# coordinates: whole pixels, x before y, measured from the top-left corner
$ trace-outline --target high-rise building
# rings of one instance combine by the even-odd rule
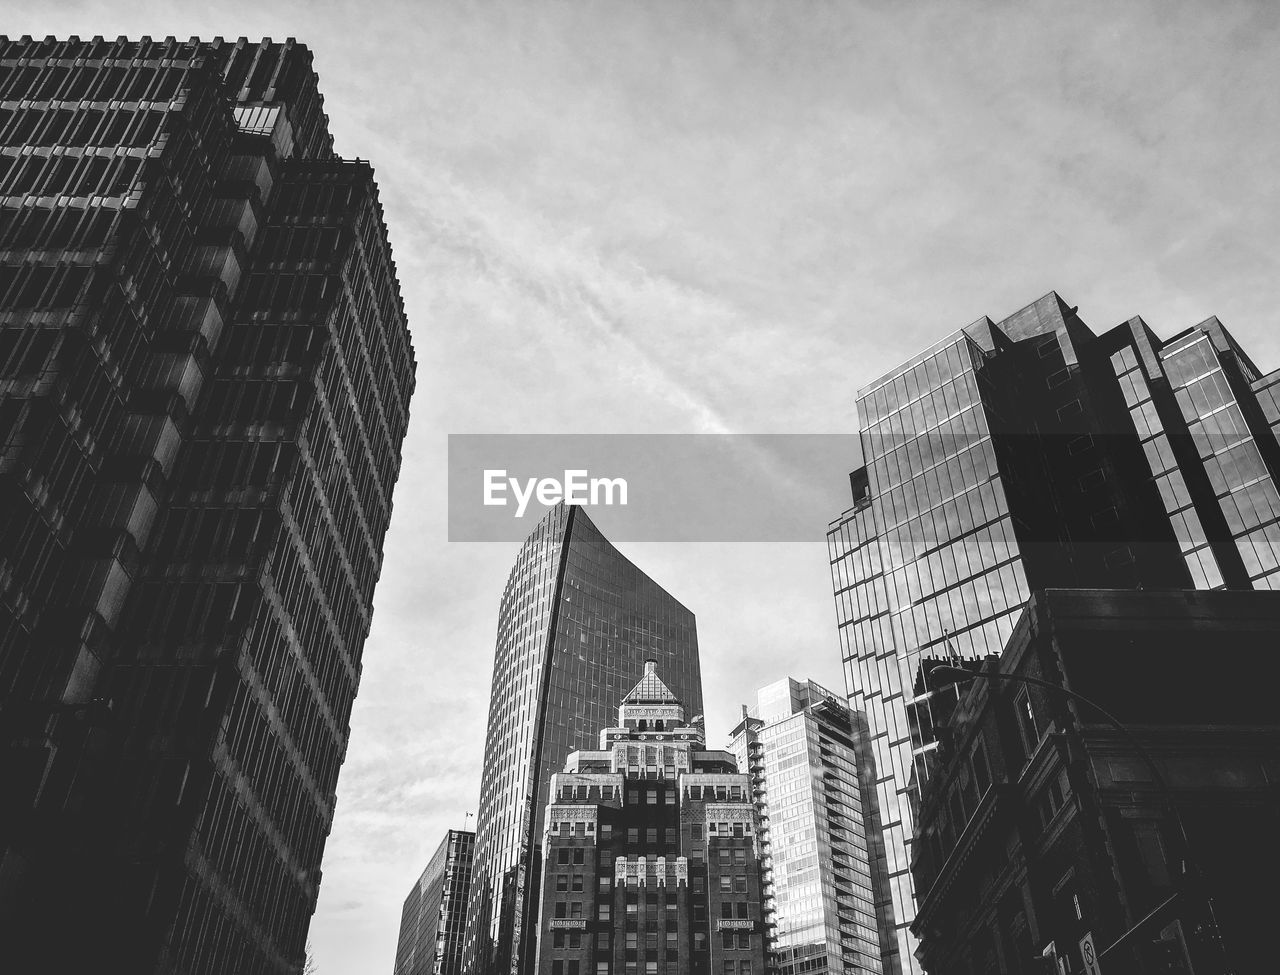
[[[1280,592],[1072,590],[1033,592],[1002,657],[982,660],[931,759],[933,773],[922,794],[912,866],[919,894],[919,958],[930,975],[968,975],[973,972],[1120,972],[1133,975],[1252,973],[1275,969],[1274,918],[1280,905],[1274,874],[1280,862],[1280,796],[1272,772],[1280,762],[1280,719],[1275,697],[1280,674]],[[1090,701],[1121,723],[1118,729]]]
[[[463,939],[470,886],[475,834],[469,831],[450,829],[406,898],[403,907],[394,971],[394,975],[461,975]]]
[[[830,526],[828,538],[846,683],[852,707],[866,713],[872,735],[901,969],[918,972],[909,927],[915,911],[909,860],[914,796],[928,774],[926,756],[935,745],[935,728],[955,702],[954,692],[932,693],[923,677],[931,661],[1000,653],[1032,588],[1268,588],[1280,581],[1280,445],[1280,371],[1263,376],[1215,318],[1162,341],[1138,317],[1097,335],[1054,293],[997,324],[983,317],[858,392],[863,465],[851,474],[854,505]]]
[[[537,933],[525,930],[536,923],[543,820],[551,776],[574,750],[592,747],[599,728],[609,725],[625,693],[644,675],[645,659],[656,659],[676,695],[694,712],[701,714],[702,694],[694,615],[608,543],[580,507],[560,505],[552,509],[523,543],[500,604],[466,944],[469,973],[532,972]]]
[[[663,682],[652,660],[640,682],[621,700],[615,726],[601,730],[597,747],[571,753],[562,772],[553,775],[547,808],[536,975],[620,975],[762,975],[765,971],[760,865],[748,775],[739,774],[731,753],[707,750],[701,725],[688,720],[680,700]]]
[[[6,964],[16,971],[75,971],[293,973],[300,968],[334,804],[414,382],[414,356],[371,168],[334,154],[309,50],[293,42],[0,38],[0,721],[0,916]]]
[[[786,678],[758,690],[756,707],[745,709],[730,746],[741,769],[750,775],[765,882],[766,910],[770,911],[770,971],[780,975],[876,975],[883,972],[882,957],[894,942],[893,928],[879,923],[888,894],[875,800],[875,782],[868,767],[869,747],[864,720],[850,710],[842,697],[813,682]]]

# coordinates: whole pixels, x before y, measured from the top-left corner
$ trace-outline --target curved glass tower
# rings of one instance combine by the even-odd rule
[[[614,548],[579,507],[559,506],[550,511],[524,543],[511,572],[500,605],[465,952],[471,975],[531,971],[536,947],[530,919],[536,918],[541,835],[550,779],[573,750],[596,747],[597,730],[609,724],[625,694],[645,675],[645,660],[655,660],[673,692],[685,702],[691,715],[701,715],[703,705],[694,615]]]

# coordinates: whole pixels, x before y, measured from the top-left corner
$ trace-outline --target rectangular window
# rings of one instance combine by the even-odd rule
[[[1023,691],[1019,696],[1015,704],[1017,718],[1029,758],[1039,741],[1040,736],[1037,728],[1035,716],[1028,692]]]

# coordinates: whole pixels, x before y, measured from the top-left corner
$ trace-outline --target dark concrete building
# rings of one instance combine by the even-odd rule
[[[1246,975],[1274,970],[1278,956],[1272,926],[1280,904],[1275,878],[1280,861],[1280,715],[1275,706],[1280,667],[1280,592],[1047,590],[1036,592],[1022,614],[1002,657],[987,660],[967,685],[930,758],[932,774],[922,793],[913,863],[920,908],[913,927],[920,940],[918,957],[930,975],[1088,971],[1082,954],[1090,944],[1103,972],[1131,975]],[[1119,730],[1092,706],[1055,688],[1083,695],[1119,720]],[[1021,683],[1022,677],[1048,682],[1049,688]]]
[[[552,509],[523,544],[501,600],[477,829],[476,852],[466,940],[467,970],[475,975],[533,971],[544,816],[551,778],[573,751],[594,746],[600,728],[611,723],[624,694],[645,674],[645,660],[656,659],[675,692],[696,713],[701,713],[702,698],[695,616],[608,543],[581,507],[560,505]]]
[[[551,781],[551,798],[546,810],[537,964],[537,975],[762,975],[765,971],[760,867],[749,776],[739,773],[731,753],[706,750],[701,722],[687,720],[682,702],[662,681],[652,660],[639,683],[621,701],[615,726],[601,730],[597,749],[575,751]]]
[[[475,834],[468,831],[450,829],[404,902],[393,975],[461,975],[463,962],[463,941],[470,886]]]
[[[0,925],[5,963],[13,971],[74,971],[291,973],[300,969],[343,758],[414,382],[413,352],[372,172],[368,164],[335,156],[309,51],[295,42],[0,38],[0,709]]]
[[[952,656],[973,659],[1002,651],[1033,588],[1269,589],[1280,583],[1280,449],[1276,437],[1280,370],[1264,376],[1215,318],[1161,341],[1138,317],[1096,335],[1057,294],[1050,294],[999,323],[983,317],[858,392],[863,464],[851,476],[854,505],[829,527],[829,549],[849,704],[866,714],[872,732],[898,948],[886,971],[913,971],[914,895],[909,867],[913,801],[928,775],[928,754],[936,745],[935,726],[955,702],[952,690],[935,694],[919,679],[923,662]]]

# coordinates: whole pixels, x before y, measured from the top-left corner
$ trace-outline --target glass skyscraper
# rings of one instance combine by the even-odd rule
[[[461,975],[463,942],[469,896],[475,836],[474,832],[450,829],[404,901],[393,975]]]
[[[540,847],[550,779],[573,750],[594,747],[599,728],[609,726],[623,697],[644,676],[646,660],[655,660],[671,689],[695,716],[703,711],[695,616],[608,543],[581,507],[560,505],[552,509],[524,542],[509,577],[500,605],[465,951],[470,975],[531,971],[535,960]]]
[[[930,692],[926,672],[938,661],[1000,653],[1030,590],[1040,588],[1271,588],[1280,578],[1280,500],[1274,479],[1280,468],[1280,371],[1263,376],[1215,318],[1162,342],[1138,317],[1097,335],[1054,293],[997,324],[986,317],[955,333],[857,393],[863,465],[850,474],[854,504],[829,528],[828,541],[849,703],[868,716],[878,780],[897,947],[889,967],[918,972],[908,926],[915,913],[909,862],[915,797],[927,774],[926,754],[936,747],[934,730],[955,702],[954,691]]]
[[[747,709],[730,745],[741,770],[749,773],[759,822],[758,835],[771,923],[769,972],[784,975],[880,975],[893,932],[887,925],[881,930],[880,917],[887,892],[875,799],[875,784],[867,769],[869,745],[864,722],[848,708],[842,697],[813,682],[787,678],[758,690],[756,707]]]
[[[6,966],[13,970],[294,974],[302,967],[335,800],[414,383],[413,352],[372,169],[335,155],[309,50],[294,42],[0,38],[0,703],[0,918]]]

